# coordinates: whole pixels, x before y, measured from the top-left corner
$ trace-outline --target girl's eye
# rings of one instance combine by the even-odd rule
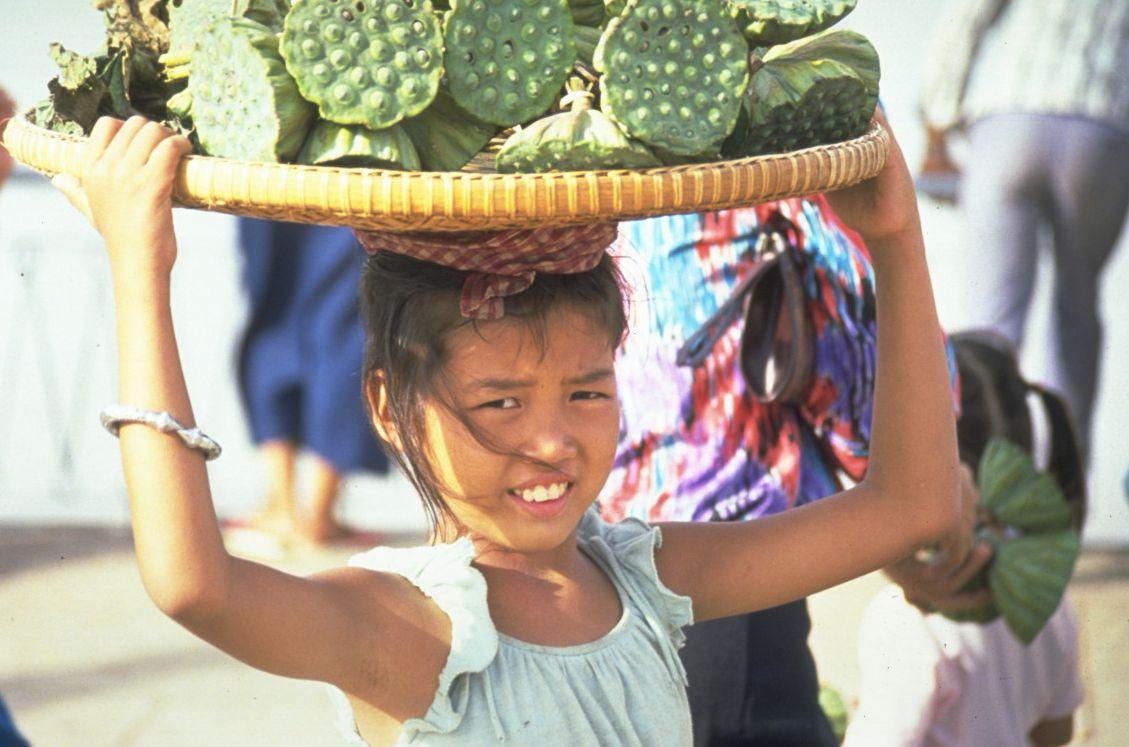
[[[518,407],[518,403],[515,397],[508,397],[484,403],[479,408],[504,409],[512,409]]]
[[[605,399],[609,396],[601,392],[593,391],[579,391],[571,394],[571,400],[577,401]]]

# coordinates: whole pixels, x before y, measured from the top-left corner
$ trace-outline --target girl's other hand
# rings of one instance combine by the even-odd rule
[[[903,589],[906,599],[923,611],[969,612],[983,608],[992,600],[990,589],[983,587],[971,591],[967,590],[970,581],[986,567],[994,555],[991,546],[975,538],[975,529],[980,495],[970,468],[962,463],[960,484],[961,502],[961,519],[958,525],[941,540],[937,558],[931,562],[924,562],[912,556],[885,568],[885,573]]]
[[[828,193],[827,197],[834,211],[847,226],[862,235],[869,245],[884,242],[908,231],[918,231],[919,219],[913,181],[900,148],[884,115],[879,109],[875,114],[876,121],[887,130],[890,140],[889,152],[885,166],[879,174],[868,180],[850,187]]]
[[[176,259],[176,246],[171,215],[173,186],[180,160],[192,150],[189,141],[159,124],[140,117],[132,117],[127,122],[103,116],[96,124],[85,146],[81,180],[64,173],[52,181],[92,223],[105,240],[114,277],[124,272],[149,276],[168,276]]]

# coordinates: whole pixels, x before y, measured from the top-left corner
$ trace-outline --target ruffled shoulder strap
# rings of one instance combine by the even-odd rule
[[[587,551],[600,559],[613,572],[613,581],[622,588],[641,611],[663,649],[668,665],[677,678],[686,681],[686,674],[676,653],[685,643],[684,627],[694,623],[691,598],[674,593],[661,582],[655,562],[655,552],[663,543],[660,529],[635,518],[627,518],[613,524],[605,522],[594,505],[584,516],[578,528],[578,541]]]
[[[351,557],[349,565],[403,576],[435,602],[451,620],[451,649],[439,679],[439,685],[433,702],[423,718],[411,719],[404,723],[404,736],[422,732],[448,733],[456,729],[462,721],[467,705],[465,675],[484,671],[494,659],[498,650],[498,634],[489,614],[486,582],[481,573],[471,565],[475,554],[470,539],[461,538],[450,544],[409,548],[380,547]]]

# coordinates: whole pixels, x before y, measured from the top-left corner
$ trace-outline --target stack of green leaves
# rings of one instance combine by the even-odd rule
[[[996,438],[988,444],[978,467],[981,519],[976,530],[978,537],[992,544],[995,556],[986,570],[966,587],[971,591],[988,585],[993,601],[981,609],[963,613],[945,613],[948,617],[960,621],[987,622],[1002,616],[1015,636],[1026,645],[1031,642],[1057,608],[1073,571],[1080,547],[1078,533],[1072,524],[1072,512],[1058,484],[1051,475],[1038,471],[1031,457],[1021,448],[1006,439]]]
[[[292,0],[96,0],[111,8],[106,53],[87,58],[53,48],[62,75],[51,83],[52,96],[37,113],[38,123],[61,131],[88,132],[97,116],[139,113],[165,121],[191,136],[200,153],[234,159],[412,170],[458,170],[483,152],[499,152],[495,165],[500,172],[640,168],[799,149],[861,135],[877,102],[879,66],[873,47],[858,33],[828,29],[853,9],[856,0]]]

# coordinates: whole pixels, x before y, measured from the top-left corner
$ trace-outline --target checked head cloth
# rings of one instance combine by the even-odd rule
[[[596,267],[606,251],[618,238],[618,225],[613,222],[575,226],[453,233],[417,232],[401,233],[361,230],[355,232],[359,242],[369,254],[388,251],[471,273],[464,282],[460,303],[463,317],[485,320],[501,318],[504,314],[504,298],[524,291],[533,283],[536,273],[571,274],[586,272]]]

